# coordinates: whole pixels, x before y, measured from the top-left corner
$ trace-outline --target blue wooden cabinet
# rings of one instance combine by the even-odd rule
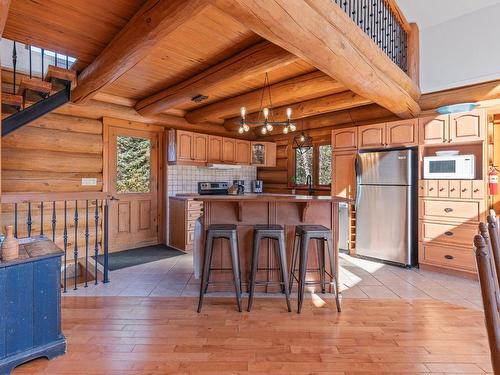
[[[61,290],[60,277],[61,257],[63,253],[53,242],[42,236],[21,240],[19,260],[0,263],[0,375],[9,374],[13,368],[23,363],[38,357],[46,357],[51,359],[66,352],[66,341],[61,329]]]

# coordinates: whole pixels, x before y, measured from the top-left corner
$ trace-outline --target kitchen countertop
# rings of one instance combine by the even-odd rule
[[[304,195],[282,194],[273,194],[264,193],[260,194],[227,195],[196,195],[189,198],[199,201],[273,201],[296,202],[332,202],[339,203],[343,202],[348,203],[352,201],[348,199],[329,196],[314,196]]]

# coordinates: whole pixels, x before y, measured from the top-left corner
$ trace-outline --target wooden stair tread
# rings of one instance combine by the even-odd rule
[[[63,81],[67,81],[71,82],[72,88],[76,87],[76,83],[77,81],[76,76],[76,72],[73,70],[57,67],[53,65],[49,65],[47,73],[43,81],[50,82],[54,80]]]
[[[43,94],[50,94],[52,88],[52,84],[50,82],[46,82],[39,79],[34,78],[30,78],[22,77],[18,90],[18,94],[22,96],[25,92],[27,90],[38,93]]]
[[[21,95],[18,95],[6,93],[2,93],[1,96],[1,102],[3,105],[7,105],[17,107],[21,107],[23,102],[23,99]]]

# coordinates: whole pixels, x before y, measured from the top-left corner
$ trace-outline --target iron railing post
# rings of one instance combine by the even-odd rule
[[[103,274],[103,283],[108,283],[109,281],[109,276],[108,253],[108,216],[109,212],[108,201],[106,198],[104,201],[104,212],[103,235],[103,248],[104,262],[103,269],[104,267]]]

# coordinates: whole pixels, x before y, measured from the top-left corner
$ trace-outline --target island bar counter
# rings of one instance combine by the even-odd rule
[[[204,202],[203,225],[204,230],[211,224],[237,224],[238,240],[243,287],[243,291],[247,290],[246,285],[249,279],[251,264],[253,228],[254,224],[281,224],[285,229],[288,272],[291,268],[295,227],[299,225],[309,224],[322,225],[332,230],[332,237],[337,270],[334,274],[338,275],[338,221],[339,203],[343,202],[347,203],[351,200],[327,196],[287,195],[283,194],[244,194],[246,195],[198,196],[193,199]],[[231,259],[227,241],[218,240],[214,242],[214,250],[212,258],[212,265],[214,269],[222,268],[230,270],[231,266]],[[268,240],[262,240],[259,260],[259,268],[277,268],[277,258],[273,252],[268,252],[267,248],[272,242]],[[258,271],[257,280],[279,281],[279,271]],[[215,270],[210,276],[210,281],[232,281],[232,271],[219,272]],[[311,241],[309,255],[308,268],[317,268],[317,262],[316,241]],[[209,286],[209,291],[234,290],[231,285],[223,286],[219,284]],[[274,287],[257,286],[255,291],[278,291],[278,286]],[[319,273],[313,272],[308,274],[307,280],[319,280]],[[200,246],[201,259],[203,259],[204,246]],[[330,272],[327,261],[327,272]]]

